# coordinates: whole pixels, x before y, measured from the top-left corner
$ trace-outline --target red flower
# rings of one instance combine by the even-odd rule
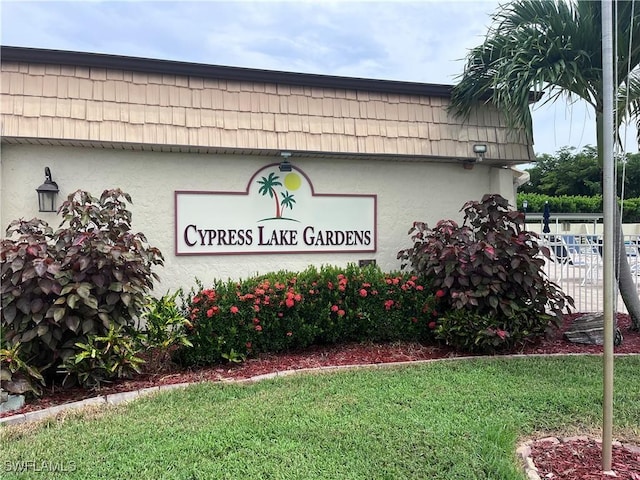
[[[359,293],[361,297],[366,297],[367,295],[367,290],[363,288],[363,289],[360,290]]]
[[[207,310],[206,314],[208,318],[211,318],[214,314],[215,313],[213,308],[211,308]]]
[[[384,305],[386,310],[390,310],[393,306],[395,302],[393,300],[389,299],[384,302]]]
[[[260,311],[260,307],[258,305],[254,305],[253,308],[255,312],[259,312]]]
[[[428,325],[431,330],[435,329],[437,325],[435,321],[431,321]]]
[[[440,289],[436,292],[435,296],[439,298],[441,298],[445,296],[446,294],[444,290]]]
[[[339,317],[341,317],[345,315],[345,311],[341,309],[337,311],[337,313]]]
[[[294,300],[290,298],[287,298],[285,301],[286,306],[289,308],[293,307],[295,304]]]
[[[292,332],[290,330],[286,335],[290,337],[292,336]]]
[[[334,305],[331,307],[331,311],[333,312],[337,312],[339,309],[340,308],[336,305]]]
[[[255,328],[256,331],[262,331],[262,326],[260,325],[256,325]]]
[[[231,306],[230,308],[230,312],[233,314],[237,314],[239,311],[238,307],[236,306]]]
[[[416,290],[420,291],[424,290],[424,287],[421,285],[417,285],[416,288]]]
[[[415,317],[412,317],[411,320],[413,323],[417,323],[418,321],[419,320]]]
[[[504,340],[508,335],[509,334],[505,331],[501,329],[497,329],[496,333],[500,338]]]
[[[253,318],[253,323],[255,324],[259,324],[260,322],[260,320],[256,317],[257,318]]]

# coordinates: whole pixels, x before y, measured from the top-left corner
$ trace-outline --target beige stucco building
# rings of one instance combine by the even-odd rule
[[[145,233],[150,243],[162,250],[166,266],[158,272],[162,280],[156,293],[179,287],[191,287],[196,277],[206,283],[215,278],[237,278],[279,269],[301,270],[310,264],[344,264],[372,258],[386,271],[399,269],[396,252],[409,245],[408,229],[416,219],[433,224],[441,218],[460,219],[459,209],[466,200],[479,199],[484,193],[499,193],[514,202],[515,187],[526,175],[512,167],[534,161],[531,139],[510,135],[501,116],[489,105],[480,105],[476,113],[464,123],[447,112],[451,86],[269,71],[65,51],[1,47],[2,142],[1,173],[1,220],[3,231],[12,219],[38,216],[56,227],[60,219],[53,213],[39,212],[35,189],[44,181],[43,170],[48,166],[59,187],[58,205],[70,193],[80,188],[98,196],[105,189],[119,187],[132,196],[134,229]],[[187,255],[178,248],[181,232],[177,192],[196,192],[217,202],[221,194],[252,196],[254,177],[282,160],[285,151],[294,169],[315,195],[373,198],[373,239],[365,248],[286,248],[261,251],[255,241],[252,249]],[[255,202],[243,209],[226,208],[207,214],[211,229],[244,221]],[[473,146],[486,145],[486,153],[479,159]],[[304,221],[314,223],[313,211]],[[298,203],[296,212],[306,211]]]

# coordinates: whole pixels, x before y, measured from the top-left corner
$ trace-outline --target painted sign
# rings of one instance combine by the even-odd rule
[[[275,163],[261,169],[251,176],[245,192],[175,191],[176,230],[175,235],[176,255],[223,254],[311,253],[318,252],[376,252],[376,229],[377,195],[343,194],[315,194],[311,181],[303,171],[293,166],[290,172],[281,172]]]

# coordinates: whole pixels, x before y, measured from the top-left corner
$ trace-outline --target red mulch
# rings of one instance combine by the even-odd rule
[[[64,389],[47,389],[41,398],[33,401],[20,410],[0,415],[0,417],[37,410],[90,397],[134,390],[161,385],[188,382],[214,381],[249,378],[258,375],[279,371],[329,366],[388,363],[445,358],[465,355],[445,347],[424,346],[418,343],[377,344],[371,343],[313,347],[300,351],[272,354],[264,354],[238,365],[225,365],[195,369],[175,370],[159,374],[143,374],[133,379],[121,381],[90,391],[78,388]],[[540,477],[558,480],[584,480],[613,478],[602,474],[600,446],[594,442],[571,441],[567,443],[553,444],[549,442],[535,443],[532,447],[532,458],[539,470]],[[573,344],[564,340],[562,334],[578,314],[565,315],[564,325],[549,337],[505,353],[522,354],[602,353],[604,347]],[[618,480],[640,480],[640,453],[616,447],[613,452],[613,469]],[[629,315],[619,314],[617,320],[624,337],[623,344],[614,348],[614,353],[640,353],[640,332],[630,331],[631,322]]]
[[[613,445],[612,450],[612,462],[611,466],[615,476],[607,475],[602,472],[601,460],[602,456],[602,444],[592,439],[576,439],[562,443],[553,443],[544,441],[534,443],[531,448],[531,456],[542,478],[548,478],[556,480],[602,480],[607,479],[640,480],[640,448],[625,448],[621,445]]]

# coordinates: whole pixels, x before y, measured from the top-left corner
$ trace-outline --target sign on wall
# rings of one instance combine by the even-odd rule
[[[175,235],[176,255],[223,254],[309,253],[320,252],[376,252],[376,229],[377,195],[343,194],[315,194],[311,181],[303,171],[293,166],[290,172],[281,172],[276,163],[258,170],[251,178],[245,192],[175,191],[176,230]]]

